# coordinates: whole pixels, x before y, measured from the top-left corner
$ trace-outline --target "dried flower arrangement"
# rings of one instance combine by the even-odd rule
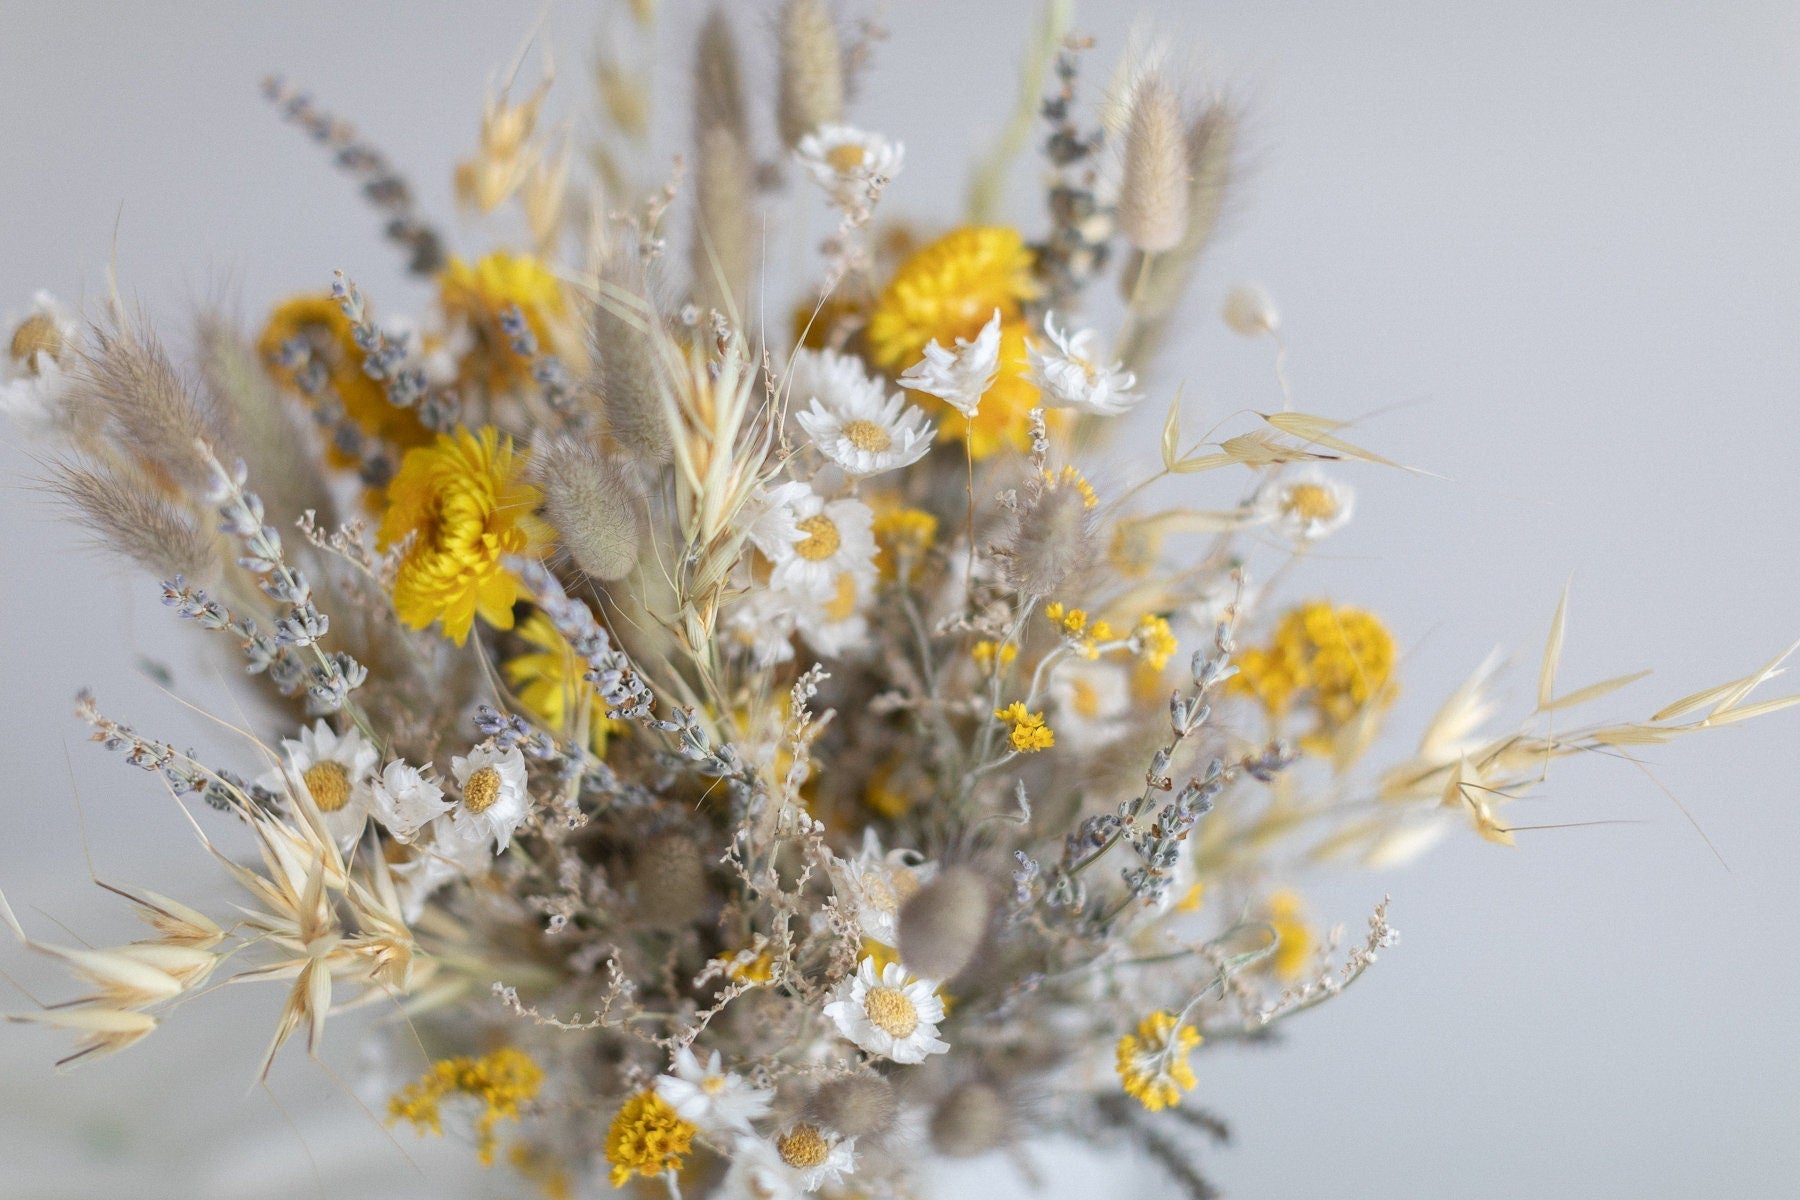
[[[4,406],[55,448],[54,487],[97,540],[159,578],[165,603],[241,661],[272,715],[266,741],[240,728],[217,754],[178,750],[79,702],[95,739],[168,784],[244,896],[233,918],[117,887],[154,934],[104,950],[38,941],[0,898],[0,916],[24,945],[65,961],[86,994],[13,1018],[75,1033],[74,1062],[133,1046],[217,976],[286,986],[261,1073],[297,1031],[316,1047],[334,1010],[394,1001],[390,1119],[429,1134],[461,1121],[485,1166],[504,1160],[555,1196],[610,1185],[681,1197],[913,1196],[924,1158],[977,1156],[1052,1134],[1140,1148],[1193,1196],[1211,1195],[1194,1157],[1223,1127],[1189,1103],[1197,1049],[1250,1036],[1339,993],[1395,939],[1382,903],[1350,943],[1319,935],[1286,878],[1325,858],[1390,864],[1457,824],[1510,846],[1503,810],[1563,757],[1660,743],[1794,704],[1750,698],[1782,660],[1637,719],[1558,725],[1639,676],[1559,689],[1564,612],[1556,612],[1531,713],[1495,731],[1486,667],[1446,700],[1405,762],[1368,764],[1397,685],[1395,638],[1375,614],[1329,601],[1278,604],[1272,584],[1351,516],[1345,464],[1396,465],[1344,438],[1345,423],[1284,407],[1194,439],[1169,388],[1159,458],[1125,487],[1095,487],[1082,465],[1151,391],[1149,371],[1231,189],[1238,114],[1227,100],[1196,102],[1163,57],[1133,56],[1099,104],[1076,95],[1088,46],[1050,17],[1034,37],[1023,107],[973,189],[970,224],[932,232],[874,220],[903,149],[846,123],[846,100],[878,30],[847,31],[824,0],[784,0],[774,21],[779,72],[767,96],[750,88],[723,8],[703,24],[691,74],[692,146],[654,168],[647,89],[622,57],[595,73],[606,132],[589,146],[539,126],[546,89],[494,91],[455,189],[474,217],[518,216],[530,249],[456,258],[385,158],[305,96],[271,82],[270,99],[356,178],[438,303],[422,322],[383,319],[347,276],[277,306],[256,338],[205,315],[186,371],[120,303],[84,325],[46,296],[8,329]],[[827,206],[833,227],[791,308],[759,292],[766,228],[778,203]],[[1049,179],[1038,241],[990,216],[1008,163],[1038,123]],[[1206,474],[1231,493],[1220,508],[1146,508],[1149,491]],[[1222,314],[1233,331],[1279,343],[1271,301],[1243,287]],[[1123,303],[1110,334],[1079,322],[1090,288],[1111,273]],[[247,830],[261,859],[243,862],[214,847],[209,822]],[[691,221],[685,270],[668,253],[677,213]],[[248,746],[261,772],[218,765]],[[760,99],[778,138],[752,132]],[[646,37],[655,5],[629,8]]]

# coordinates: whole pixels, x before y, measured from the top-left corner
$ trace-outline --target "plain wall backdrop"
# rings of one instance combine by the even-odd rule
[[[1328,594],[1382,612],[1407,648],[1388,750],[1403,755],[1429,711],[1497,644],[1515,652],[1504,692],[1514,712],[1529,707],[1542,640],[1564,579],[1575,580],[1563,679],[1575,684],[1650,665],[1658,671],[1612,704],[1625,717],[1754,668],[1800,633],[1794,544],[1800,367],[1800,9],[1792,0],[1512,0],[1508,3],[1161,0],[1142,9],[1200,45],[1199,78],[1238,92],[1250,110],[1249,168],[1146,409],[1184,380],[1189,423],[1276,400],[1267,346],[1232,337],[1215,315],[1230,283],[1259,279],[1280,305],[1298,408],[1365,420],[1357,440],[1448,479],[1357,469],[1358,518],[1305,567],[1286,595]],[[1570,764],[1516,820],[1618,822],[1523,834],[1512,851],[1456,835],[1415,866],[1383,874],[1332,874],[1310,890],[1314,909],[1355,929],[1385,891],[1403,942],[1343,998],[1293,1022],[1279,1047],[1202,1052],[1196,1101],[1232,1120],[1237,1141],[1206,1166],[1232,1197],[1438,1198],[1792,1197],[1800,1185],[1800,761],[1792,712],[1644,754],[1718,852],[1651,781],[1625,763]],[[343,266],[392,312],[421,303],[354,190],[257,95],[262,75],[279,71],[356,125],[413,179],[427,211],[451,222],[449,165],[472,144],[484,81],[509,59],[540,11],[528,3],[138,4],[5,0],[0,23],[0,310],[20,310],[40,286],[72,301],[100,299],[110,259],[125,290],[176,332],[195,301],[221,300],[250,325],[281,295],[322,286]],[[223,895],[223,882],[155,782],[82,740],[71,697],[91,684],[113,714],[178,742],[226,741],[138,672],[141,658],[172,665],[183,695],[226,702],[213,665],[156,602],[154,582],[88,555],[35,489],[31,449],[9,431],[1,448],[0,885],[31,926],[52,937],[51,913],[95,939],[124,931],[119,907],[89,885],[72,792],[100,875],[181,895]],[[67,1077],[49,1070],[61,1042],[19,1027],[0,1029],[0,1197],[440,1195],[460,1184],[521,1192],[505,1175],[478,1179],[466,1147],[389,1140],[325,1071],[289,1051],[265,1093],[247,1079],[281,996],[277,985],[211,995],[131,1052]],[[908,145],[883,212],[945,222],[958,214],[966,168],[1009,107],[1033,2],[903,0],[851,117]],[[581,105],[598,0],[550,5],[562,110]],[[1085,84],[1094,89],[1126,41],[1132,6],[1095,4],[1077,23],[1100,39]],[[1072,1155],[1051,1195],[1107,1194],[1140,1172]],[[700,4],[665,0],[664,87],[680,79]],[[1041,217],[1034,164],[1021,161],[1007,214],[1031,230]],[[351,1021],[330,1030],[327,1060],[347,1086],[362,1069]],[[25,985],[62,988],[58,974],[6,944],[0,966]],[[733,5],[746,45],[767,42],[770,3]],[[1023,1186],[995,1165],[971,1175],[996,1196]],[[1118,453],[1153,456],[1154,426]],[[1232,493],[1203,481],[1195,502],[1216,505]]]

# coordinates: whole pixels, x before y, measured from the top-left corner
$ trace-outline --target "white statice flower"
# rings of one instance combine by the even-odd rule
[[[992,385],[998,374],[1001,316],[998,308],[973,341],[957,337],[954,349],[945,349],[934,339],[926,345],[922,361],[907,370],[900,378],[901,386],[938,397],[968,417],[974,417],[981,398]]]
[[[258,780],[265,787],[297,796],[302,787],[320,814],[328,833],[346,851],[359,838],[371,810],[373,773],[379,757],[376,748],[354,727],[339,735],[323,718],[310,727],[301,727],[298,739],[282,740],[283,766]]]
[[[79,325],[74,316],[49,293],[40,291],[34,296],[31,308],[23,318],[6,322],[4,353],[0,353],[0,413],[20,428],[33,433],[45,431],[54,423],[56,411],[70,384],[67,368],[76,353]]]
[[[827,501],[806,483],[787,483],[764,493],[749,520],[746,533],[774,566],[769,582],[772,587],[826,603],[837,594],[840,574],[871,570],[877,548],[872,530],[873,512],[866,504],[852,498]]]
[[[410,841],[428,822],[450,811],[452,806],[437,783],[403,760],[396,760],[389,763],[372,783],[371,810],[376,820],[400,842]]]
[[[891,962],[878,970],[874,958],[863,958],[856,971],[839,982],[823,1011],[836,1025],[843,1036],[865,1051],[902,1064],[918,1064],[931,1054],[948,1052],[950,1046],[937,1037],[938,1025],[944,1018],[944,1007],[934,982],[912,976],[901,964]]]
[[[841,572],[834,581],[832,595],[826,600],[802,597],[794,606],[794,627],[816,653],[826,657],[837,657],[864,643],[869,632],[865,610],[877,587],[878,573],[871,568]]]
[[[1058,664],[1049,681],[1049,690],[1060,716],[1054,723],[1058,745],[1066,744],[1077,750],[1095,749],[1111,743],[1132,729],[1132,695],[1129,669],[1121,662],[1074,660]]]
[[[914,464],[930,450],[935,432],[920,409],[907,404],[903,394],[886,395],[882,382],[866,377],[857,359],[827,351],[798,351],[789,378],[791,403],[810,403],[804,412],[796,408],[795,418],[823,456],[850,476],[863,477]]]
[[[925,861],[917,851],[901,849],[883,852],[878,833],[871,827],[864,829],[863,846],[855,858],[838,860],[839,890],[848,900],[864,936],[891,947],[898,945],[897,923],[900,907],[936,874],[936,864]]]
[[[855,1168],[855,1137],[842,1137],[807,1123],[790,1126],[769,1140],[749,1134],[737,1137],[732,1144],[731,1163],[718,1192],[719,1200],[795,1200],[829,1185],[839,1185]]]
[[[838,206],[849,207],[871,203],[879,194],[881,188],[899,172],[904,158],[904,144],[890,141],[879,134],[863,131],[847,125],[827,123],[801,138],[795,149],[795,156]]]
[[[754,1086],[738,1074],[722,1071],[720,1053],[714,1050],[704,1066],[690,1047],[681,1047],[674,1055],[671,1072],[656,1078],[654,1086],[659,1096],[674,1109],[678,1116],[706,1132],[749,1131],[751,1122],[766,1115],[772,1105],[774,1092]]]
[[[1264,517],[1288,536],[1299,541],[1319,540],[1342,527],[1352,516],[1354,493],[1348,486],[1333,480],[1317,466],[1307,466],[1296,473],[1291,479],[1279,480],[1265,489],[1259,499],[1259,506]]]
[[[463,842],[450,831],[448,817],[439,817],[424,828],[411,845],[409,858],[390,866],[403,919],[410,925],[418,921],[428,900],[445,885],[457,879],[480,876],[492,865],[493,857],[485,843]]]
[[[529,806],[525,763],[521,752],[515,747],[503,750],[490,746],[478,746],[466,757],[452,757],[452,773],[463,795],[448,817],[451,837],[467,846],[493,842],[495,855],[505,850],[514,831],[527,815]]]
[[[1117,416],[1129,411],[1142,397],[1132,390],[1137,378],[1118,361],[1108,366],[1098,360],[1095,345],[1098,335],[1092,328],[1072,332],[1057,329],[1054,312],[1045,314],[1044,331],[1051,345],[1045,349],[1035,338],[1028,342],[1027,353],[1031,379],[1049,406],[1075,409],[1092,415]]]

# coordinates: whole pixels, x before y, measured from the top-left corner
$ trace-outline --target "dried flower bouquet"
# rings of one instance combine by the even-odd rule
[[[375,1001],[392,1008],[388,1117],[425,1133],[466,1130],[483,1165],[503,1160],[556,1196],[618,1187],[683,1197],[915,1196],[924,1160],[1014,1149],[1044,1134],[1139,1147],[1194,1196],[1210,1195],[1195,1156],[1223,1127],[1191,1103],[1197,1056],[1335,996],[1394,941],[1383,903],[1347,943],[1320,934],[1289,880],[1324,858],[1392,863],[1453,826],[1511,845],[1505,808],[1564,756],[1648,746],[1787,706],[1751,697],[1780,661],[1635,720],[1569,718],[1637,676],[1564,689],[1558,610],[1531,712],[1496,730],[1483,669],[1444,704],[1407,760],[1372,767],[1369,756],[1397,688],[1395,637],[1375,614],[1331,600],[1282,601],[1275,585],[1351,515],[1347,470],[1393,468],[1335,420],[1286,406],[1198,436],[1183,426],[1179,389],[1152,372],[1233,182],[1238,114],[1152,53],[1129,56],[1109,89],[1080,89],[1091,48],[1050,18],[1032,36],[1026,94],[957,229],[925,229],[875,216],[904,178],[902,146],[848,123],[846,99],[878,31],[844,26],[824,0],[784,0],[775,16],[776,78],[751,80],[724,8],[705,21],[685,88],[694,134],[680,156],[650,147],[647,95],[624,54],[596,71],[605,133],[585,145],[539,118],[549,84],[496,88],[455,188],[477,222],[514,219],[515,246],[460,258],[386,159],[304,95],[272,82],[271,100],[360,183],[436,303],[416,321],[395,320],[340,273],[275,308],[254,338],[208,313],[180,367],[145,321],[116,302],[82,321],[47,297],[6,327],[5,406],[50,445],[56,490],[99,542],[153,574],[170,609],[244,666],[268,724],[183,751],[80,700],[94,739],[164,781],[242,896],[220,912],[117,886],[150,934],[108,949],[52,944],[0,911],[21,943],[66,962],[80,995],[12,1018],[72,1032],[78,1061],[133,1046],[215,979],[267,980],[281,996],[261,1073],[297,1033],[316,1048],[334,1011]],[[781,207],[829,214],[829,230],[792,297],[767,294],[761,256]],[[990,215],[1014,150],[1031,139],[1043,149],[1047,209],[1009,227]],[[1166,413],[1135,478],[1101,487],[1086,474],[1104,438]],[[1236,332],[1280,346],[1273,305],[1243,287],[1222,314]],[[237,826],[261,852],[247,861],[214,849],[213,831]],[[1083,321],[1109,278],[1121,297],[1105,330]],[[648,0],[631,10],[646,40],[656,17]]]

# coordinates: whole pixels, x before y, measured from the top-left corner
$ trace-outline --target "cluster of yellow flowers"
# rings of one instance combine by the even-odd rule
[[[1083,609],[1068,609],[1060,602],[1051,602],[1045,606],[1044,612],[1047,619],[1059,628],[1064,635],[1078,646],[1084,657],[1091,660],[1099,657],[1100,651],[1098,643],[1110,640],[1114,634],[1110,623],[1104,620],[1096,620],[1090,625],[1088,619],[1089,614]]]
[[[1055,742],[1054,732],[1045,724],[1043,712],[1029,712],[1023,702],[1015,701],[1004,709],[996,710],[994,715],[997,720],[1011,724],[1010,741],[1015,750],[1023,754],[1051,748]]]
[[[485,1167],[494,1163],[497,1138],[493,1128],[500,1120],[519,1121],[522,1105],[536,1096],[544,1078],[542,1069],[529,1055],[513,1047],[502,1047],[480,1058],[458,1057],[436,1061],[419,1079],[394,1095],[389,1102],[389,1123],[405,1120],[421,1134],[442,1135],[441,1103],[448,1098],[462,1095],[473,1099],[481,1106],[475,1124],[480,1160]]]
[[[652,1089],[636,1094],[626,1101],[613,1120],[606,1138],[605,1157],[612,1164],[611,1181],[615,1188],[624,1187],[635,1174],[645,1178],[654,1178],[680,1169],[697,1131],[695,1126],[684,1120]]]
[[[1243,649],[1234,659],[1239,671],[1228,684],[1233,692],[1258,699],[1273,718],[1282,719],[1304,698],[1316,714],[1319,726],[1301,742],[1304,748],[1320,753],[1328,749],[1331,734],[1372,704],[1385,706],[1393,697],[1394,640],[1382,621],[1365,610],[1315,601],[1304,604],[1284,614],[1267,645]]]
[[[1196,1078],[1188,1062],[1188,1055],[1203,1039],[1191,1025],[1182,1024],[1175,1014],[1158,1010],[1142,1019],[1134,1034],[1122,1035],[1116,1046],[1116,1067],[1123,1089],[1151,1112],[1179,1104],[1183,1094],[1196,1086]]]

